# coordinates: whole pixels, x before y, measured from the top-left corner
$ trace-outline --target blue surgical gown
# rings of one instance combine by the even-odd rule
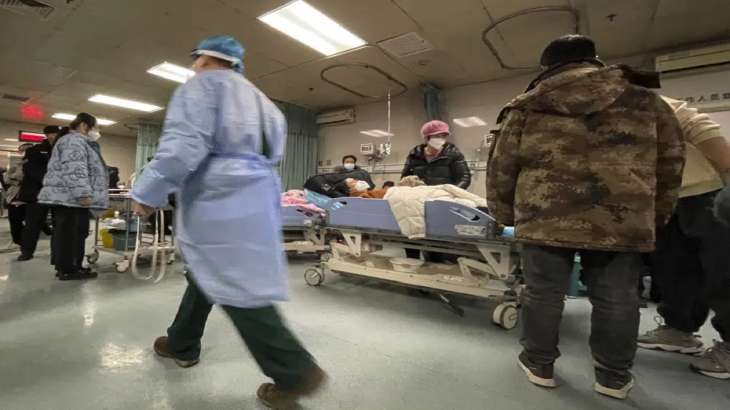
[[[268,98],[240,74],[230,70],[213,70],[199,73],[177,89],[170,103],[158,149],[154,158],[136,181],[131,195],[137,202],[155,207],[165,206],[168,193],[177,192],[176,233],[180,249],[194,280],[212,303],[243,308],[261,307],[288,298],[287,269],[281,239],[280,180],[274,166],[282,159],[286,140],[286,122],[284,116]]]

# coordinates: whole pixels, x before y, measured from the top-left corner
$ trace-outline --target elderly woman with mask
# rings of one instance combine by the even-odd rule
[[[89,232],[90,210],[99,210],[108,208],[108,172],[97,141],[101,136],[97,128],[97,119],[90,114],[81,113],[69,124],[70,132],[65,135],[59,135],[53,147],[46,174],[43,181],[43,187],[38,196],[38,202],[52,207],[54,231],[52,239],[52,250],[51,261],[57,271],[57,277],[61,280],[81,280],[95,278],[98,274],[82,267],[82,263],[85,252],[85,241]]]
[[[468,165],[463,155],[456,146],[446,141],[450,135],[449,125],[441,121],[436,120],[425,123],[420,131],[425,143],[417,146],[409,153],[401,177],[416,175],[427,185],[436,185],[451,184],[466,190],[471,184],[471,177]]]

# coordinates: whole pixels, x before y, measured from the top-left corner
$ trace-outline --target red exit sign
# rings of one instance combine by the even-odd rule
[[[37,143],[44,141],[46,137],[43,133],[39,133],[20,130],[18,134],[18,140],[22,142],[26,142]]]

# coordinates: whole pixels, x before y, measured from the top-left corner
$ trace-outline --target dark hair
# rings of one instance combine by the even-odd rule
[[[353,155],[345,155],[342,159],[342,160],[343,165],[347,159],[351,159],[355,162],[353,163],[357,163],[357,158]]]
[[[54,125],[48,125],[50,126],[46,126],[43,130],[43,133],[47,135],[56,133],[56,134],[60,131],[61,127]]]
[[[91,128],[95,127],[97,123],[97,119],[93,116],[87,113],[81,113],[78,114],[74,120],[69,124],[70,129],[76,130],[82,123],[87,125],[90,129]]]
[[[394,185],[396,184],[392,181],[385,181],[383,184],[382,188],[387,188],[396,186]]]
[[[70,133],[70,128],[66,126],[62,127],[61,127],[53,143],[55,145],[61,138]]]
[[[550,68],[568,63],[575,62],[593,61],[597,59],[595,44],[589,37],[577,34],[571,34],[562,36],[550,42],[543,51],[540,62],[543,67]]]

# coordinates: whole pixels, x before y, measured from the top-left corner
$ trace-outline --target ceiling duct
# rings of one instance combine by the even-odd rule
[[[31,16],[35,16],[45,20],[49,18],[51,14],[55,11],[55,7],[47,3],[35,0],[0,0],[0,9],[7,10],[16,14]]]

